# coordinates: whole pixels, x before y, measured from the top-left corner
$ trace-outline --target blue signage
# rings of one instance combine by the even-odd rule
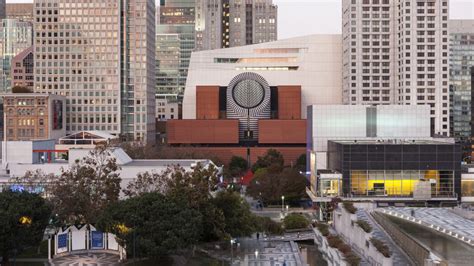
[[[65,234],[59,234],[57,238],[58,240],[58,246],[57,244],[58,250],[62,250],[63,249],[67,250],[68,238],[68,233],[63,233]]]
[[[104,236],[103,232],[97,231],[91,231],[91,248],[94,249],[104,249]]]

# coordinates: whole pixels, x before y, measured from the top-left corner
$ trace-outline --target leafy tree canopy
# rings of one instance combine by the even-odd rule
[[[199,240],[201,232],[202,215],[196,210],[192,208],[184,202],[155,192],[153,193],[146,193],[116,203],[107,208],[99,220],[98,227],[102,230],[115,233],[122,243],[126,243],[127,253],[133,255],[133,242],[141,256],[154,257],[158,257],[169,254],[170,252],[188,247]]]
[[[258,157],[257,161],[256,162],[252,167],[252,171],[255,173],[258,169],[263,168],[267,168],[271,166],[282,168],[283,168],[284,164],[284,159],[281,153],[278,151],[274,149],[269,149],[265,155],[261,157]]]
[[[0,255],[3,259],[2,265],[8,263],[9,258],[29,247],[37,246],[41,241],[51,215],[51,210],[42,197],[36,194],[25,192],[17,192],[5,191],[0,193]]]
[[[238,156],[233,156],[230,161],[228,168],[229,168],[229,172],[232,177],[237,177],[243,175],[247,169],[248,165],[248,161],[243,158]]]
[[[310,223],[308,219],[302,215],[301,214],[291,213],[292,214],[288,214],[284,219],[283,222],[285,229],[289,230],[296,229],[303,229],[308,227]]]

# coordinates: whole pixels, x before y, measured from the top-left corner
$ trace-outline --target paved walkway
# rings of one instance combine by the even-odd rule
[[[246,254],[244,260],[240,265],[247,265],[251,266],[255,265],[262,266],[279,266],[283,265],[290,266],[303,266],[302,260],[299,253],[299,247],[293,242],[289,242],[284,241],[280,242],[269,242],[265,243],[265,246],[258,249],[259,251],[257,258],[254,253]]]
[[[50,265],[59,266],[98,266],[117,265],[119,260],[119,256],[117,255],[106,253],[93,253],[89,254],[82,254],[70,255],[57,258],[53,259],[52,264]]]
[[[450,208],[414,208],[406,207],[402,208],[392,207],[390,208],[383,209],[379,211],[385,212],[390,215],[396,216],[410,222],[414,222],[433,229],[456,238],[469,244],[474,246],[474,221],[462,217],[456,214]]]
[[[390,236],[388,236],[386,232],[382,229],[379,226],[369,214],[363,209],[359,208],[356,214],[358,220],[363,220],[369,223],[372,227],[372,233],[373,237],[383,241],[389,246],[392,253],[393,261],[393,265],[402,266],[411,265],[410,260],[393,241]]]

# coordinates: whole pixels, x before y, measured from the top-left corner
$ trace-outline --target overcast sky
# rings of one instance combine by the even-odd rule
[[[279,7],[279,20],[278,24],[279,30],[279,39],[297,36],[320,33],[341,33],[341,0],[273,0]],[[474,19],[474,0],[450,0],[450,18],[455,19]],[[32,2],[32,0],[7,0],[8,3]]]

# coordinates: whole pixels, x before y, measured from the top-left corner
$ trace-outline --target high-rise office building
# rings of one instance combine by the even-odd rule
[[[277,7],[272,0],[198,0],[196,6],[196,46],[198,50],[207,50],[232,47],[273,41],[277,40]]]
[[[6,17],[6,0],[0,0],[0,19],[5,19]]]
[[[343,0],[343,92],[343,99],[345,104],[382,104],[431,105],[432,134],[449,135],[448,48],[449,44],[448,25],[448,0],[428,1],[416,0]]]
[[[195,14],[196,0],[162,0],[159,5],[156,33],[156,51],[157,83],[157,93],[163,93],[182,94],[185,86],[191,54],[195,47]]]
[[[103,0],[99,1],[79,0],[74,1],[66,0],[38,0],[34,2],[35,26],[35,83],[34,88],[35,92],[60,94],[67,97],[66,131],[70,133],[83,130],[96,130],[105,131],[118,135],[127,140],[154,141],[155,119],[155,0]]]
[[[27,21],[33,23],[34,19],[33,10],[33,3],[8,3],[6,6],[6,17],[10,19],[17,19],[21,21]]]
[[[26,49],[32,46],[33,42],[33,25],[29,22],[25,22],[14,19],[2,19],[0,27],[0,92],[9,92],[11,89],[12,71],[11,73],[12,64],[12,59]]]
[[[470,142],[472,134],[471,131],[471,76],[470,69],[474,64],[474,20],[449,20],[450,38],[450,56],[449,60],[450,64],[450,125],[451,135],[463,144],[463,150],[466,158],[471,152]]]

